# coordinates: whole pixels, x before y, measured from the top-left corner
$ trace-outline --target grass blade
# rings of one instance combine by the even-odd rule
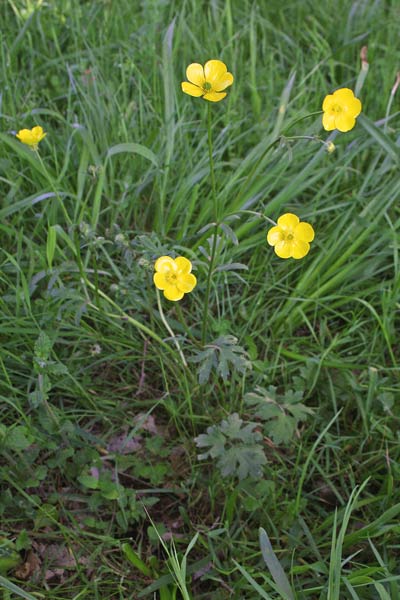
[[[233,561],[241,573],[245,578],[259,594],[262,599],[267,600],[273,600],[271,596],[264,591],[261,587],[247,571],[238,563],[234,560]]]
[[[107,153],[107,159],[118,154],[126,153],[130,153],[137,154],[150,161],[157,167],[158,165],[158,160],[155,154],[148,148],[141,144],[128,142],[124,143],[118,144],[110,148]]]
[[[274,552],[268,536],[266,532],[263,528],[259,528],[259,538],[260,546],[263,558],[277,586],[281,592],[283,597],[288,600],[294,600],[294,598],[289,581],[281,565]]]
[[[38,596],[34,596],[28,593],[23,590],[18,586],[9,581],[5,578],[1,576],[0,577],[0,586],[26,600],[37,600]],[[39,596],[44,598],[44,597],[45,596],[41,595]]]

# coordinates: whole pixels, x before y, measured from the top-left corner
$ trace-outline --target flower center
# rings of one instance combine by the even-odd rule
[[[286,237],[287,241],[293,241],[294,237],[295,236],[291,233],[289,233]]]
[[[342,108],[339,104],[333,104],[331,108],[331,110],[332,112],[337,114],[342,112],[343,109]]]
[[[203,88],[207,94],[209,92],[212,90],[212,86],[209,82],[205,82],[203,85]]]
[[[167,282],[173,285],[176,284],[177,280],[177,274],[172,272],[172,273],[170,272],[165,275],[165,280],[166,278]]]

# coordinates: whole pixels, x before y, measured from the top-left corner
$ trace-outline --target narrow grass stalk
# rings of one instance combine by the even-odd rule
[[[342,594],[341,589],[341,578],[343,563],[343,558],[342,553],[345,535],[350,519],[351,515],[357,504],[358,499],[370,479],[366,479],[361,486],[353,490],[346,506],[342,519],[342,525],[338,535],[336,531],[338,522],[337,519],[337,509],[335,512],[333,527],[329,574],[327,594],[327,600],[339,600]]]
[[[396,79],[394,84],[391,90],[388,103],[387,105],[385,117],[384,132],[387,133],[388,123],[389,118],[392,105],[394,98],[395,95],[400,84],[400,72],[398,72],[396,76]]]
[[[182,596],[182,600],[192,600],[192,597],[187,587],[186,581],[187,577],[187,559],[189,554],[195,545],[200,534],[196,533],[189,543],[181,561],[180,561],[173,538],[172,538],[170,547],[167,546],[145,506],[143,507],[151,523],[162,546],[168,558],[166,563],[171,574]]]
[[[62,209],[65,218],[68,225],[72,225],[72,221],[61,198],[52,178],[49,173],[45,164],[41,157],[39,152],[35,149],[35,153],[42,167],[44,173]]]
[[[203,345],[205,344],[207,324],[209,303],[209,298],[211,286],[211,281],[215,258],[217,246],[219,223],[218,224],[219,214],[219,210],[216,189],[215,175],[213,154],[212,131],[212,123],[211,106],[209,103],[208,108],[208,140],[209,160],[211,184],[215,226],[214,225],[213,239],[207,277],[206,290],[204,304],[201,339]]]
[[[276,137],[262,150],[252,166],[250,171],[244,180],[237,193],[233,202],[233,206],[236,206],[239,201],[242,197],[246,189],[248,189],[263,162],[271,150],[283,140],[295,139],[294,136],[287,136],[287,131],[299,122],[322,113],[322,111],[316,111],[294,120],[293,122],[288,125],[284,132]],[[314,140],[319,138],[312,136],[303,136]]]
[[[369,68],[369,64],[367,58],[367,46],[363,46],[360,51],[361,67],[356,83],[355,88],[355,96],[358,97],[361,91],[368,73]]]
[[[171,351],[171,348],[153,331],[145,325],[124,312],[117,303],[112,300],[106,293],[99,289],[97,276],[96,279],[96,283],[94,284],[87,278],[83,264],[80,256],[79,247],[79,242],[77,236],[75,238],[75,247],[73,249],[80,273],[82,284],[95,292],[96,300],[96,305],[90,302],[89,296],[86,289],[85,290],[88,306],[99,312],[103,312],[107,316],[116,319],[120,319],[128,322],[143,333],[149,336],[165,348]],[[107,301],[111,306],[117,310],[119,314],[114,314],[103,311],[100,306],[99,299],[100,297]]]
[[[237,568],[240,572],[250,584],[263,600],[273,600],[271,596],[265,591],[247,571],[246,569],[233,559],[233,563],[235,564]]]
[[[303,487],[308,467],[309,464],[319,444],[332,425],[336,420],[340,416],[341,410],[337,413],[336,413],[318,437],[308,454],[307,458],[304,464],[298,485],[297,494],[295,504],[294,512],[297,516],[299,513]]]
[[[148,335],[162,346],[165,348],[170,349],[168,345],[154,332],[149,328],[140,322],[126,314],[125,312],[104,293],[100,290],[98,290],[98,294],[106,300],[119,311],[120,314],[114,314],[110,313],[100,310],[97,306],[92,303],[88,303],[88,306],[99,312],[103,312],[103,314],[112,318],[120,319],[129,323],[139,330]],[[91,284],[92,289],[95,289],[95,285]]]
[[[179,303],[177,303],[176,309],[178,318],[186,334],[190,339],[193,343],[198,345],[198,341],[194,336],[192,332],[188,326],[187,325],[181,307]]]
[[[156,289],[157,303],[161,319],[166,328],[170,334],[175,344],[182,361],[184,368],[188,366],[182,350],[178,340],[175,335],[166,318],[164,314],[161,302],[160,294],[158,289]]]

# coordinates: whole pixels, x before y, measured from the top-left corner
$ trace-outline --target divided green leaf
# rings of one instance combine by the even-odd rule
[[[242,375],[247,369],[251,369],[251,363],[246,352],[242,346],[237,345],[237,338],[231,335],[221,336],[211,343],[206,345],[204,350],[191,357],[190,361],[199,364],[198,371],[199,379],[199,383],[203,384],[209,381],[212,369],[226,382],[231,374],[236,371]]]
[[[247,477],[260,477],[262,473],[262,466],[267,462],[261,443],[262,437],[260,433],[253,430],[257,427],[256,423],[244,423],[237,413],[230,415],[218,425],[209,427],[206,434],[202,434],[195,438],[196,446],[209,449],[197,457],[200,459],[213,458],[217,460],[217,465],[223,477],[236,474],[241,480]]]
[[[301,402],[303,396],[303,392],[290,390],[281,395],[277,395],[277,388],[271,385],[267,389],[257,386],[254,392],[247,393],[244,399],[246,404],[254,410],[254,415],[264,422],[264,433],[273,439],[276,444],[288,443],[295,433],[299,422],[305,422],[308,416],[314,411]]]

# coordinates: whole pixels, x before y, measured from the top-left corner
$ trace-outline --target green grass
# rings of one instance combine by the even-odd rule
[[[263,1],[65,0],[5,0],[0,3],[0,311],[0,576],[3,598],[96,599],[189,598],[206,600],[272,598],[294,599],[400,599],[399,479],[399,241],[400,213],[398,95],[388,104],[398,70],[398,7],[396,2]],[[196,362],[185,368],[161,317],[152,278],[154,260],[164,254],[182,254],[192,260],[199,285],[178,305],[162,299],[163,310],[189,361],[199,353],[212,229],[201,231],[215,219],[208,159],[206,102],[180,93],[187,64],[221,58],[236,78],[225,100],[212,106],[214,156],[218,201],[227,227],[217,250],[206,332],[208,342],[230,334],[247,353],[248,369],[234,370],[225,380],[213,371],[207,383],[199,384]],[[260,479],[221,477],[216,460],[199,460],[194,439],[234,413],[257,425],[266,459]],[[298,422],[288,443],[277,443],[274,422],[263,425],[243,398],[257,387],[274,386],[283,398],[292,390],[303,393],[302,403],[314,412]],[[323,132],[319,112],[324,96],[339,87],[355,87],[360,68],[360,48],[368,45],[369,71],[362,88],[363,113],[350,133]],[[266,242],[267,222],[246,210],[274,218],[291,211],[312,224],[317,234],[309,255],[300,261],[278,259]],[[14,138],[19,129],[40,123],[47,133],[38,157]],[[336,152],[328,154],[323,143],[295,136],[334,140]],[[238,263],[248,270],[220,268]],[[15,563],[6,570],[5,555]]]

